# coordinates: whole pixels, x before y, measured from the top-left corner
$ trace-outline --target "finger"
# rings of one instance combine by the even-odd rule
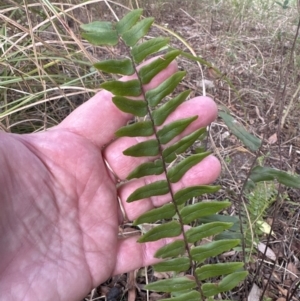
[[[208,97],[196,97],[180,105],[174,112],[170,114],[165,123],[166,124],[179,119],[198,115],[198,119],[191,123],[186,130],[175,138],[174,141],[179,139],[202,127],[204,127],[214,121],[217,115],[217,107],[214,101]],[[112,170],[119,179],[125,179],[130,172],[136,167],[142,163],[143,163],[152,159],[148,157],[132,157],[123,155],[123,151],[129,147],[147,139],[140,137],[135,138],[125,137],[117,140],[108,145],[104,151],[104,156]]]
[[[131,194],[138,188],[142,187],[153,182],[164,179],[164,174],[159,176],[155,176],[147,177],[131,181],[122,185],[118,190],[118,194],[122,205],[122,207],[128,220],[133,220],[137,218],[142,214],[156,207],[158,207],[171,201],[171,197],[170,194],[159,196],[154,196],[150,198],[145,199],[136,201],[131,203],[127,203],[126,201]],[[219,161],[215,156],[209,156],[195,166],[190,169],[182,178],[179,182],[172,184],[172,189],[174,193],[181,189],[191,186],[198,185],[206,185],[211,183],[217,179],[219,175],[221,170],[221,166]]]
[[[58,127],[63,128],[82,136],[90,140],[95,144],[100,147],[104,146],[112,140],[117,129],[126,124],[132,117],[133,115],[122,112],[113,104],[112,99],[113,96],[109,91],[103,90],[90,99],[90,100],[79,107],[60,123]],[[172,61],[169,66],[154,77],[149,84],[144,86],[145,91],[155,88],[161,83],[177,71],[177,65],[175,61]],[[125,76],[121,80],[126,80],[133,79],[134,76]],[[143,64],[148,64],[150,60]]]
[[[162,239],[154,242],[140,243],[137,242],[138,237],[131,237],[126,239],[119,241],[118,246],[118,254],[114,272],[113,271],[113,275],[116,275],[124,273],[146,266],[152,265],[162,260],[154,258],[156,251],[167,244],[172,242],[181,237],[174,238],[170,238]]]

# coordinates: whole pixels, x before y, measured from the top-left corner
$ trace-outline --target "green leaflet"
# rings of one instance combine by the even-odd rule
[[[194,116],[194,117],[187,118],[178,120],[166,125],[160,130],[157,133],[159,139],[161,144],[166,144],[181,133],[194,121],[198,118],[198,116]]]
[[[100,87],[111,92],[113,94],[117,96],[139,96],[141,93],[141,88],[140,84],[138,80],[131,80],[129,81],[124,81],[126,82],[120,81],[108,81],[101,84]]]
[[[203,185],[201,186],[193,186],[182,189],[175,193],[174,198],[175,201],[177,205],[181,205],[183,204],[190,199],[207,193],[208,194],[214,193],[218,191],[220,188],[220,186],[211,186]]]
[[[233,226],[230,228],[235,231],[239,231],[240,230],[239,219],[237,216],[230,216],[215,214],[209,216],[203,217],[198,220],[201,223],[207,223],[214,222],[219,221],[217,222],[233,223]]]
[[[218,283],[206,283],[202,285],[202,289],[205,296],[213,296],[219,294],[219,293],[232,290],[235,287],[242,281],[247,277],[248,273],[247,271],[243,271],[241,272],[236,272],[225,277]]]
[[[225,231],[220,233],[215,236],[214,240],[229,239],[242,239],[242,235],[241,235],[239,218],[236,216],[228,216],[216,214],[208,216],[204,217],[203,217],[198,220],[199,223],[223,222],[228,223],[233,223],[232,227],[230,227],[229,231]]]
[[[211,154],[209,152],[205,152],[200,154],[192,155],[183,160],[175,166],[168,170],[168,176],[171,183],[175,183],[179,181],[186,172],[191,168],[200,162],[206,157]]]
[[[148,156],[157,156],[159,153],[159,145],[157,141],[158,140],[146,140],[148,141],[141,142],[126,149],[123,153],[124,155],[137,157]]]
[[[181,257],[181,258],[170,259],[154,265],[153,267],[156,272],[166,272],[170,271],[179,272],[187,271],[190,267],[190,262],[189,258],[185,257]]]
[[[209,201],[207,202],[202,202],[187,206],[181,209],[181,216],[184,223],[184,224],[188,224],[193,221],[201,217],[211,215],[217,212],[230,206],[231,203],[226,201],[218,202],[220,201]]]
[[[154,38],[143,43],[138,45],[136,45],[132,48],[131,53],[131,54],[133,58],[136,63],[140,63],[149,55],[159,51],[160,49],[164,47],[169,43],[170,39],[169,38],[157,37],[159,38]]]
[[[239,220],[238,216],[230,216],[217,214],[213,214],[213,215],[203,217],[199,219],[199,222],[204,223],[208,223],[218,221],[222,222],[226,222],[230,223],[237,224],[237,228],[238,228]]]
[[[154,21],[154,18],[150,17],[151,18],[146,18],[142,20],[137,23],[130,29],[126,31],[121,34],[122,39],[123,39],[127,46],[134,46],[140,39],[146,35],[149,29]]]
[[[214,241],[201,246],[196,247],[191,249],[191,253],[193,260],[194,260],[200,263],[204,261],[205,259],[216,256],[226,251],[228,251],[236,246],[240,243],[240,240],[236,239],[231,239],[233,240],[228,240]]]
[[[86,40],[94,45],[98,46],[105,45],[111,45],[113,46],[117,44],[118,42],[118,36],[116,31],[112,30],[113,31],[101,32],[86,32],[82,33],[82,37],[86,39]]]
[[[154,76],[167,67],[180,53],[180,51],[176,50],[174,51],[168,52],[162,57],[160,57],[155,60],[147,65],[144,66],[140,69],[139,74],[142,84],[146,84],[150,82]]]
[[[129,113],[139,117],[144,117],[147,113],[147,103],[143,100],[132,100],[122,96],[114,96],[113,99],[112,98],[114,104],[122,111],[126,113]]]
[[[291,175],[286,172],[276,169],[268,167],[265,167],[257,166],[251,171],[250,178],[255,183],[263,181],[272,181],[276,179],[278,182],[289,187],[300,189],[300,177]]]
[[[152,162],[147,162],[142,164],[137,167],[128,175],[126,179],[129,180],[135,178],[140,178],[149,175],[158,175],[163,173],[164,171],[163,164],[161,159],[159,159]]]
[[[111,22],[105,21],[96,21],[86,24],[84,24],[80,25],[80,28],[87,32],[105,32],[114,30],[113,25]]]
[[[134,221],[134,225],[138,225],[144,223],[153,223],[159,220],[168,219],[172,218],[175,214],[176,212],[174,204],[170,203],[163,205],[162,207],[153,209],[145,213],[138,218]]]
[[[219,281],[219,286],[222,290],[223,292],[225,291],[229,291],[235,287],[242,281],[247,277],[248,273],[247,271],[239,271],[225,277],[223,279],[220,283]]]
[[[154,124],[157,126],[162,125],[163,123],[166,119],[180,104],[184,102],[190,93],[190,89],[182,92],[178,95],[161,106],[152,112],[152,116],[154,121]]]
[[[211,223],[210,223],[191,228],[186,232],[186,236],[189,243],[194,243],[206,237],[212,236],[222,232],[223,231],[230,228],[233,224],[231,223],[217,222],[213,222]]]
[[[153,89],[146,92],[146,98],[148,102],[151,107],[154,107],[159,104],[162,99],[166,96],[172,93],[184,76],[185,76],[186,72],[182,71],[178,71],[170,77],[157,87]]]
[[[170,163],[176,159],[178,153],[179,154],[180,154],[188,149],[202,134],[206,132],[206,128],[202,128],[196,131],[195,131],[189,135],[186,136],[179,141],[166,148],[163,152],[163,156],[166,162]]]
[[[156,241],[163,238],[180,236],[181,232],[181,227],[179,223],[175,221],[172,221],[167,223],[159,225],[153,228],[146,233],[137,240],[141,243],[144,242]]]
[[[132,28],[132,26],[134,26],[139,19],[143,12],[143,9],[137,9],[131,11],[122,18],[116,25],[116,29],[120,35]]]
[[[134,74],[135,71],[132,64],[131,60],[126,58],[127,59],[114,60],[114,59],[102,61],[95,63],[94,66],[96,69],[109,73],[125,75],[130,75]]]
[[[258,150],[261,144],[261,140],[247,132],[245,128],[231,116],[224,112],[219,112],[219,115],[223,120],[233,134],[244,143],[245,146],[249,147],[250,150],[254,151]]]
[[[160,301],[171,301],[169,300],[176,301],[202,301],[200,293],[194,290],[187,293],[181,294],[177,297],[173,297],[172,299],[160,299]]]
[[[128,197],[127,202],[131,202],[142,199],[154,196],[163,195],[168,193],[169,189],[168,184],[166,180],[160,180],[162,181],[157,181],[139,188],[137,189]]]
[[[243,268],[243,263],[241,262],[230,262],[226,263],[221,263],[204,265],[199,268],[196,269],[196,275],[197,273],[199,279],[202,280],[223,275],[227,275],[233,273],[238,270]]]
[[[215,236],[215,240],[232,239],[237,239],[241,240],[243,237],[243,236],[240,231],[231,231],[231,228],[230,231],[225,231]]]
[[[118,42],[118,36],[117,31],[113,29],[112,23],[110,22],[95,21],[88,24],[83,24],[80,26],[85,32],[82,33],[82,36],[92,44],[95,45],[110,45],[115,46]]]
[[[121,128],[115,132],[115,134],[117,137],[121,137],[125,136],[130,137],[137,137],[142,136],[146,137],[147,136],[151,136],[154,132],[151,121],[141,121],[133,124],[127,125]]]
[[[184,254],[185,250],[185,244],[183,240],[177,240],[173,242],[168,244],[156,251],[156,252],[154,256],[156,258],[163,258],[176,257],[181,255]]]
[[[145,288],[148,290],[162,292],[177,292],[181,291],[195,288],[197,286],[195,281],[187,277],[179,277],[177,278],[162,280],[146,285]]]

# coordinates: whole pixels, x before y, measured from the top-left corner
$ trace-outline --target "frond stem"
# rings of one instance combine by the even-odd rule
[[[177,214],[181,229],[181,231],[185,245],[185,248],[190,262],[190,266],[193,272],[197,286],[197,288],[201,295],[202,300],[206,300],[202,290],[202,283],[201,281],[194,272],[196,269],[196,263],[192,260],[192,256],[191,254],[189,244],[185,232],[183,220],[178,206],[175,201],[174,194],[171,183],[167,175],[167,164],[164,159],[163,154],[163,149],[162,144],[159,137],[157,133],[157,129],[153,120],[152,111],[146,96],[146,93],[143,87],[142,81],[140,77],[133,58],[130,52],[126,46],[126,50],[131,60],[137,77],[141,87],[143,97],[147,104],[147,109],[148,115],[152,124],[153,129],[156,140],[158,141],[160,158],[162,159],[163,168],[168,187],[172,202],[174,205],[176,213]]]

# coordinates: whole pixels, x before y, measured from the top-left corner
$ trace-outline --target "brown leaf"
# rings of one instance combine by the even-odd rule
[[[236,251],[232,250],[234,251],[229,251],[224,253],[220,255],[220,258],[223,258],[221,259],[233,256],[236,254]]]
[[[276,143],[277,141],[277,133],[275,133],[268,138],[268,143],[271,144],[271,145]]]
[[[154,292],[149,295],[149,300],[152,301],[157,301],[161,299],[167,297],[160,294]]]
[[[258,251],[259,250],[263,255],[265,253],[266,256],[267,257],[272,260],[275,261],[276,261],[276,255],[271,248],[268,247],[263,243],[261,242],[259,242],[256,247],[257,247]],[[265,252],[265,249],[267,248],[266,253]]]
[[[288,292],[288,290],[281,287],[282,286],[277,285],[278,290],[280,291],[283,296],[287,296]]]
[[[254,283],[252,287],[248,296],[248,297],[247,301],[259,301],[260,299],[261,293],[261,289]]]
[[[168,279],[173,277],[173,273],[171,272],[167,273],[169,272],[154,272],[154,274],[153,274],[156,278],[161,279]]]
[[[192,275],[186,274],[185,276],[189,279],[194,281],[195,279],[196,278]]]
[[[287,267],[287,269],[292,273],[289,273],[290,278],[294,281],[295,280],[299,277],[296,276],[299,275],[299,271],[296,266],[296,265],[291,262],[290,262]]]
[[[141,229],[142,233],[146,233],[152,229],[157,226],[157,224],[153,224],[145,223],[137,226]]]
[[[207,69],[207,72],[208,78],[212,80],[219,79],[222,77],[222,74],[215,69],[211,67]]]

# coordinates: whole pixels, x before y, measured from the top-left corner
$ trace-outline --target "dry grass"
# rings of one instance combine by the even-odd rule
[[[293,44],[297,29],[299,14],[295,3],[291,1],[289,9],[284,10],[272,0],[261,1],[257,0],[217,0],[213,1],[137,0],[118,1],[90,0],[84,2],[80,0],[57,1],[50,4],[47,0],[17,2],[6,0],[0,0],[0,128],[6,132],[25,133],[44,130],[57,124],[79,105],[90,98],[98,89],[104,77],[91,67],[91,62],[113,56],[115,52],[102,47],[92,47],[81,40],[79,27],[81,23],[102,19],[113,20],[113,15],[107,5],[120,17],[130,8],[145,7],[145,14],[154,16],[158,24],[178,33],[184,40],[173,37],[172,45],[188,51],[192,50],[219,70],[222,75],[217,75],[204,65],[204,77],[216,86],[206,90],[207,94],[213,97],[220,107],[224,107],[253,134],[265,140],[259,157],[262,164],[283,169],[292,173],[300,173],[299,100],[300,59],[299,36],[293,49]],[[287,288],[295,286],[299,279],[300,242],[299,231],[299,192],[291,189],[284,189],[275,199],[264,220],[274,224],[275,236],[267,245],[278,255],[275,265],[264,263],[259,273],[260,279],[254,281],[261,287],[265,286],[268,274],[272,277],[265,295],[274,300],[285,296]],[[219,181],[224,187],[217,198],[233,200],[231,215],[235,215],[244,208],[239,201],[249,202],[250,197],[240,198],[239,194],[250,167],[257,155],[245,149],[241,143],[229,133],[221,119],[212,124],[210,145],[223,164],[223,174]],[[179,64],[190,73],[183,84],[193,89],[196,95],[203,94],[200,82],[202,76],[198,66],[182,58]],[[253,276],[257,270],[257,263],[267,261],[258,253],[252,253],[249,271]],[[278,142],[267,140],[276,133]],[[159,34],[166,34],[166,30],[155,28]],[[266,187],[266,197],[269,197],[270,187]],[[274,193],[279,187],[274,184]],[[300,297],[298,290],[295,301]],[[234,89],[227,84],[233,83]],[[265,243],[267,238],[261,238]]]
[[[0,17],[3,23],[1,35],[1,48],[0,73],[1,79],[0,114],[1,126],[4,130],[19,133],[37,131],[46,129],[57,124],[77,106],[94,94],[101,78],[97,72],[91,68],[91,62],[95,60],[95,50],[82,42],[80,38],[79,29],[80,23],[89,21],[90,15],[89,5],[85,5],[79,3],[58,3],[52,6],[45,1],[29,3],[25,1],[22,5],[9,1],[1,4]],[[98,18],[103,17],[99,14]]]

